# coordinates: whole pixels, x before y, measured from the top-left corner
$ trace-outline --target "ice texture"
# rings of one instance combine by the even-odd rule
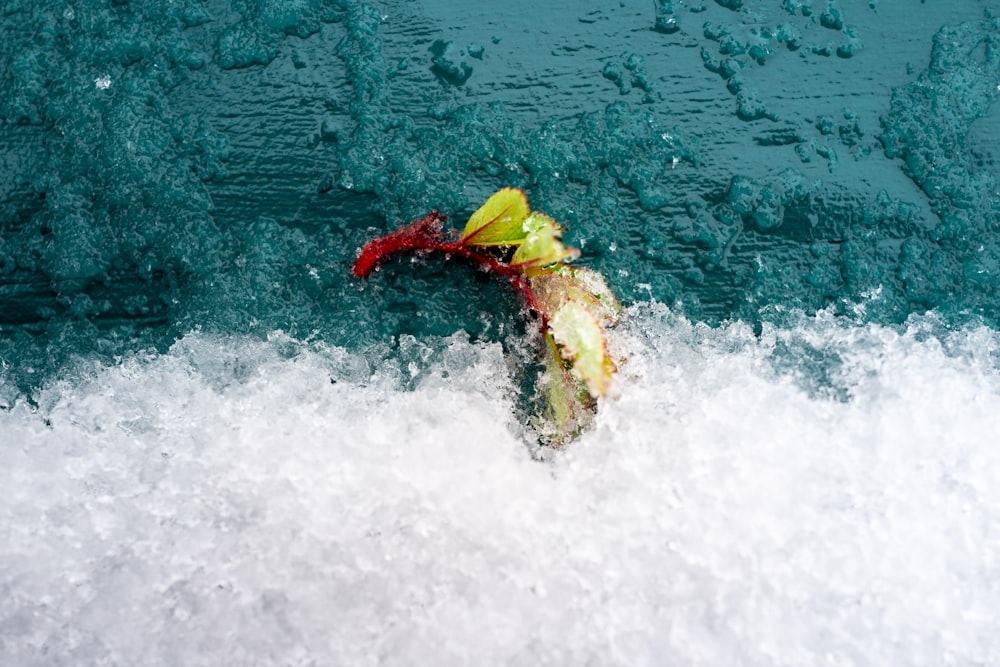
[[[134,355],[112,366],[85,366],[27,399],[15,397],[0,414],[0,665],[797,665],[980,665],[1000,663],[996,610],[1000,609],[1000,394],[994,330],[970,328],[948,333],[927,317],[902,330],[856,325],[822,314],[758,333],[739,323],[715,329],[692,323],[658,304],[639,304],[616,335],[628,359],[592,430],[563,452],[535,457],[514,417],[515,391],[500,345],[472,343],[462,334],[437,342],[406,341],[413,363],[273,335],[268,341],[192,333],[163,354]]]

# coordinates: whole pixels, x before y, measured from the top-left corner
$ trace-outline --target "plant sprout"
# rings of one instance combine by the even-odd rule
[[[437,251],[464,258],[509,281],[531,311],[536,312],[543,341],[541,352],[544,368],[539,383],[544,405],[542,413],[530,420],[544,442],[557,447],[566,444],[589,423],[596,409],[597,399],[607,394],[617,367],[608,351],[605,329],[617,323],[622,308],[599,272],[568,264],[580,254],[578,249],[566,247],[561,241],[562,228],[551,216],[530,209],[524,191],[505,187],[490,197],[469,219],[461,235],[448,237],[443,230],[444,216],[436,210],[401,229],[366,243],[352,269],[357,278],[367,278],[382,260],[397,253]]]

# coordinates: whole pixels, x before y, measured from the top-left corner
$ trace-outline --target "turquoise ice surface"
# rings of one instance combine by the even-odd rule
[[[475,338],[502,339],[520,327],[514,296],[470,268],[438,258],[393,262],[364,284],[351,277],[349,267],[362,243],[437,208],[457,226],[495,189],[507,185],[525,188],[534,207],[561,219],[586,263],[602,271],[626,303],[656,299],[700,321],[780,322],[789,309],[831,309],[853,319],[894,324],[931,309],[950,327],[976,320],[999,325],[1000,248],[997,238],[1000,57],[995,3],[972,0],[943,3],[866,1],[622,2],[573,1],[488,3],[319,1],[33,2],[10,0],[0,5],[0,355],[10,379],[29,387],[72,359],[164,347],[191,330],[265,334],[276,329],[350,348],[465,329]]]

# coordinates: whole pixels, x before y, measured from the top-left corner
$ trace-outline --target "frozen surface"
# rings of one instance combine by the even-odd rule
[[[630,359],[594,429],[565,452],[534,461],[513,418],[512,384],[499,346],[476,345],[457,335],[433,351],[409,340],[424,369],[275,336],[268,342],[190,333],[166,354],[131,357],[112,367],[91,367],[38,393],[36,410],[0,387],[0,543],[0,665],[373,665],[377,664],[972,665],[1000,664],[1000,447],[1000,381],[996,367],[997,335],[987,328],[942,333],[932,319],[913,321],[905,333],[819,316],[787,329],[765,329],[759,339],[741,324],[715,330],[689,323],[659,305],[637,305],[618,337]]]

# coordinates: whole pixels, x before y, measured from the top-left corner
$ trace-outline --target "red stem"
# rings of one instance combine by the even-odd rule
[[[371,241],[366,244],[352,268],[354,275],[360,278],[367,278],[380,262],[396,253],[416,251],[435,251],[456,255],[474,262],[506,278],[525,301],[530,309],[536,312],[541,319],[542,331],[546,330],[547,318],[544,310],[539,305],[527,278],[522,271],[485,254],[462,241],[448,241],[442,232],[442,222],[447,218],[436,210],[426,216],[415,220],[406,227]]]

